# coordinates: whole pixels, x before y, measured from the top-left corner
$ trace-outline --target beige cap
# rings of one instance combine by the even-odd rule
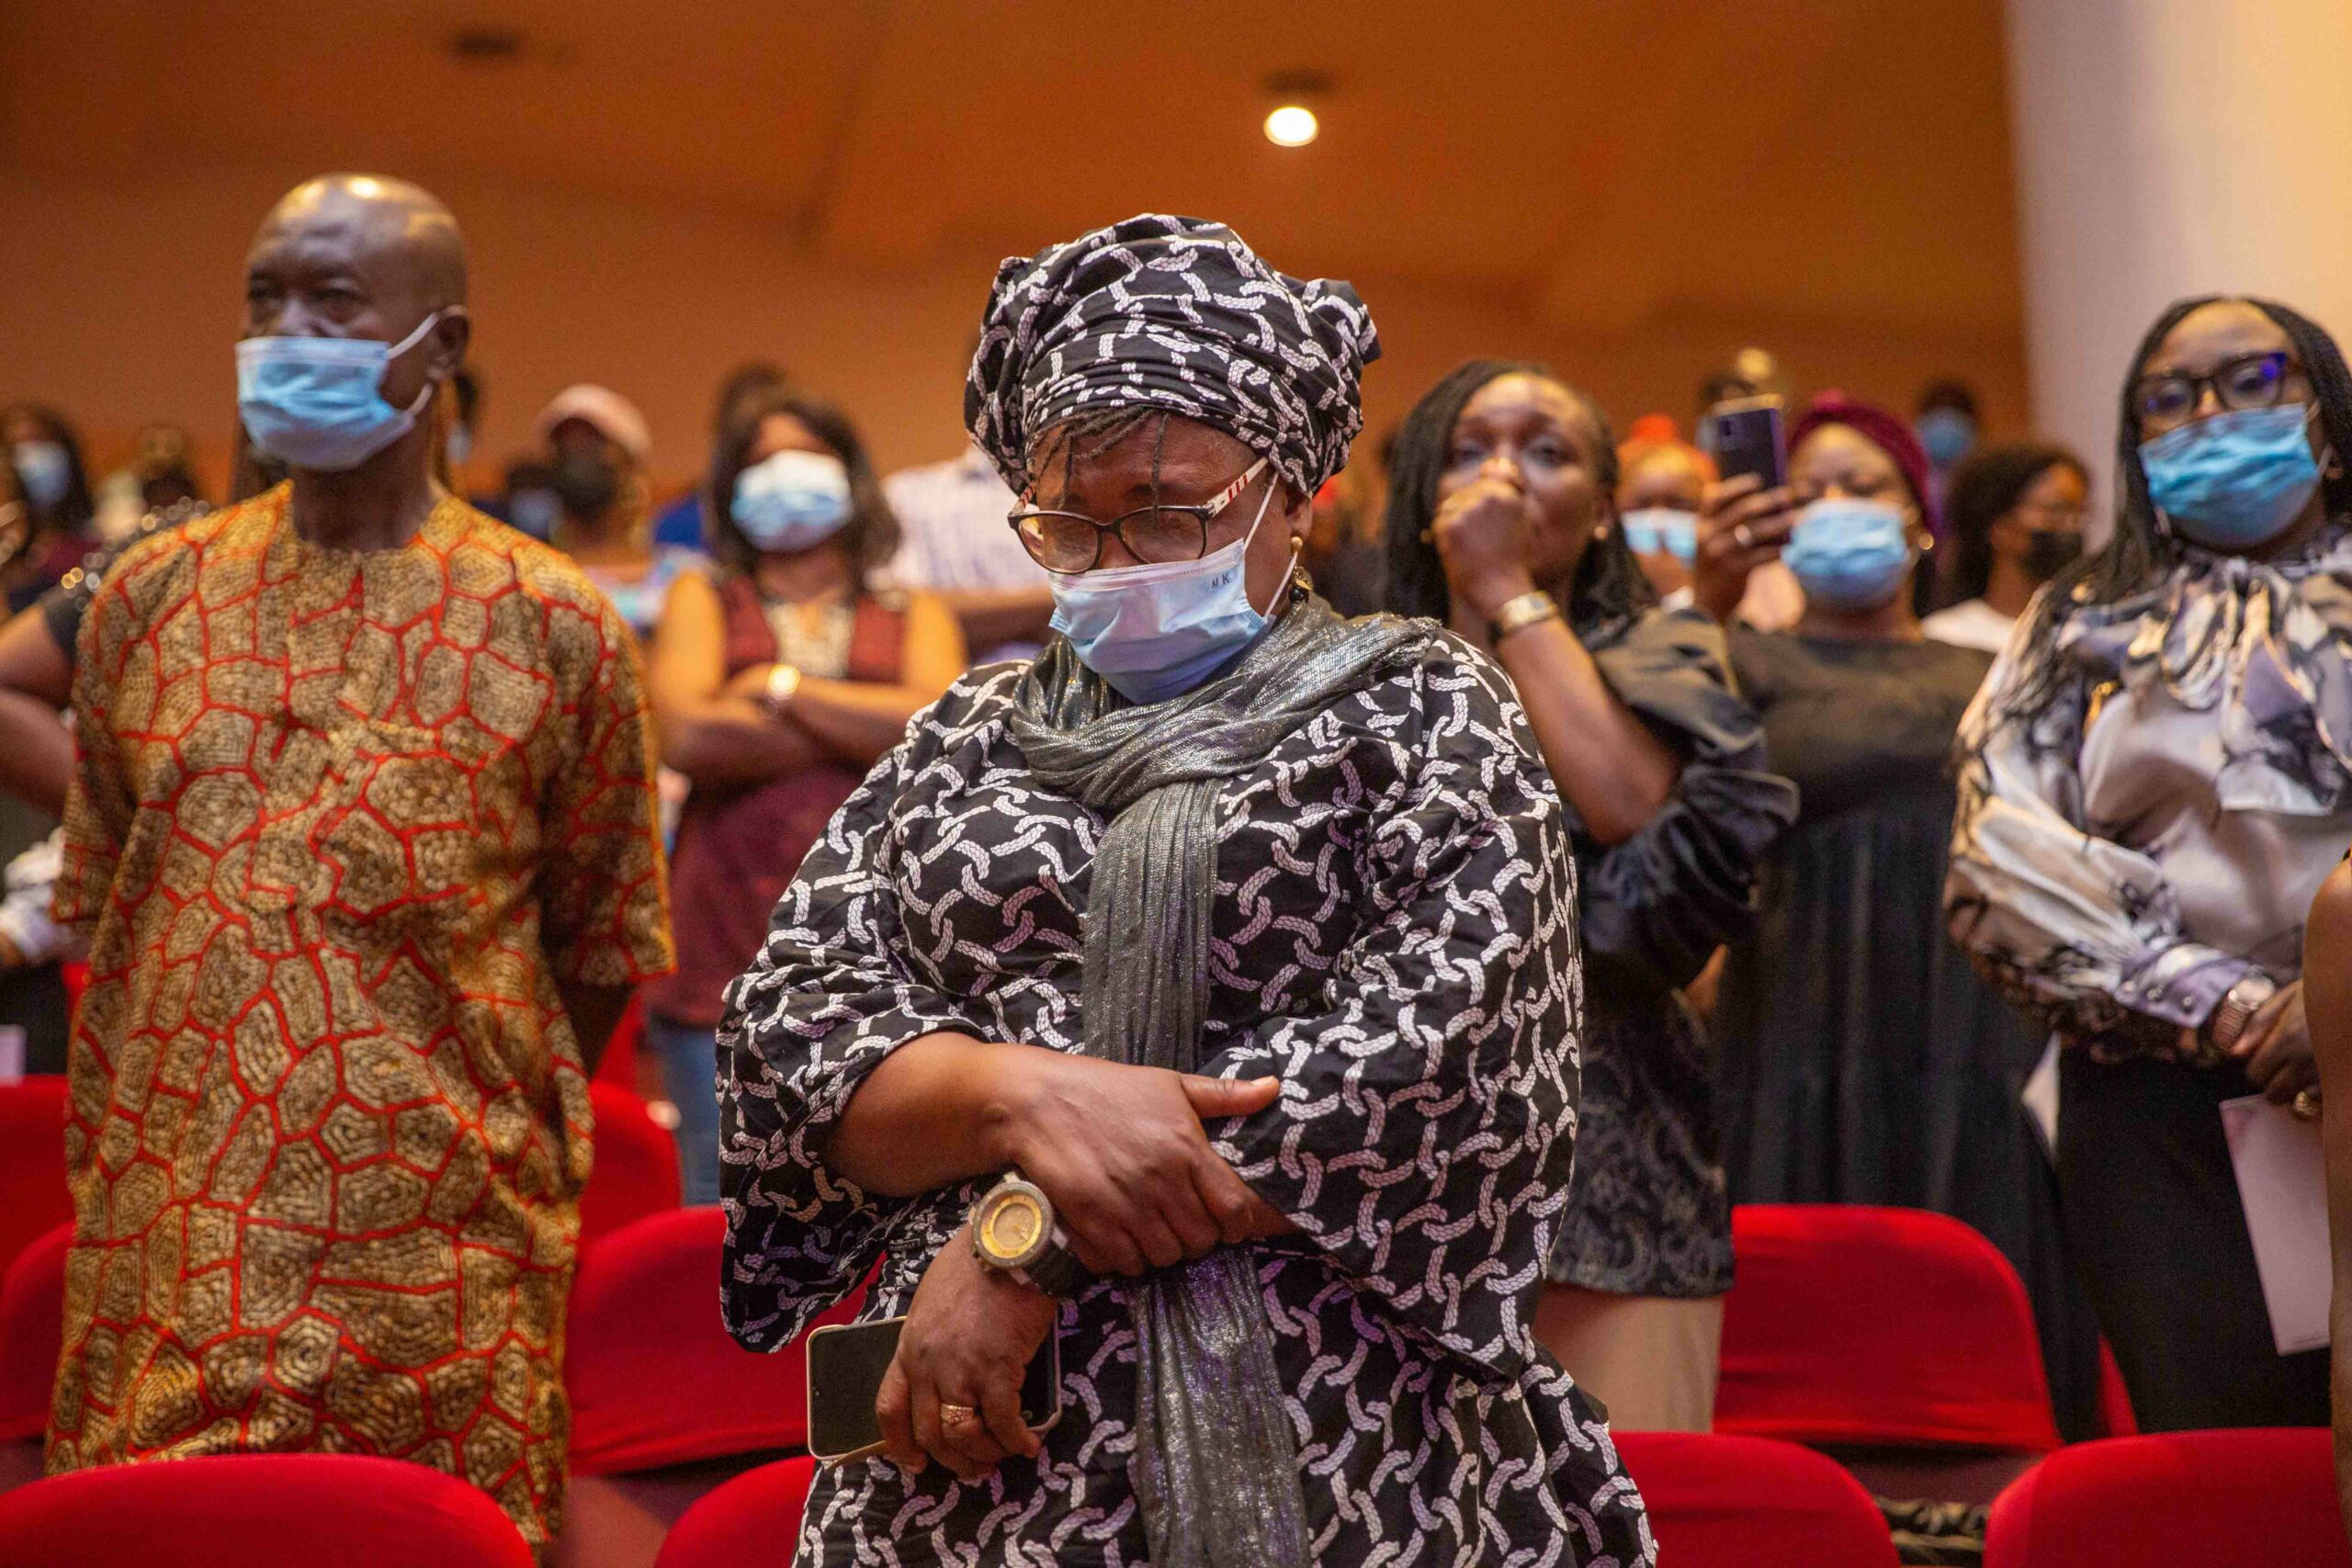
[[[641,464],[647,460],[650,448],[650,432],[641,412],[628,400],[607,388],[585,383],[568,387],[555,396],[537,415],[533,425],[535,439],[545,444],[560,424],[575,420],[585,423]]]

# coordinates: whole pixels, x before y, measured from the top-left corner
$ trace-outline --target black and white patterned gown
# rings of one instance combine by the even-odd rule
[[[1579,983],[1574,889],[1559,802],[1500,672],[1451,639],[1433,659],[1341,700],[1221,786],[1206,1073],[1284,1080],[1276,1106],[1211,1129],[1219,1153],[1306,1234],[1258,1247],[1283,1399],[1296,1427],[1309,1532],[1319,1565],[1636,1564],[1654,1559],[1648,1523],[1601,1416],[1532,1338],[1534,1301],[1565,1201],[1575,1131]],[[1104,820],[1030,775],[1004,722],[1023,665],[977,670],[922,716],[832,823],[780,905],[762,959],[733,988],[720,1040],[728,1327],[754,1349],[785,1345],[881,1260],[863,1317],[897,1315],[985,1182],[902,1201],[865,1193],[825,1165],[822,1151],[856,1085],[899,1043],[935,1031],[1080,1050],[1080,915]],[[1015,1459],[970,1487],[934,1464],[910,1482],[881,1459],[820,1473],[809,1500],[797,1560],[804,1564],[1142,1564],[1148,1555],[1129,1480],[1137,1374],[1125,1288],[1100,1280],[1062,1312],[1065,1414],[1036,1461]]]

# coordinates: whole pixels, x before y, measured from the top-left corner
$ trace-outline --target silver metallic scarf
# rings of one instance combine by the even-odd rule
[[[1083,1042],[1087,1054],[1107,1061],[1195,1072],[1209,992],[1211,919],[1216,884],[1216,797],[1221,781],[1250,767],[1333,703],[1413,660],[1431,643],[1427,628],[1389,616],[1349,621],[1295,588],[1290,607],[1228,672],[1163,704],[1111,708],[1108,689],[1058,637],[1024,678],[1009,727],[1037,778],[1111,818],[1094,860],[1082,931]],[[1202,1259],[1148,1275],[1128,1295],[1139,1348],[1137,1440],[1129,1472],[1158,1568],[1297,1568],[1310,1560],[1295,1433],[1283,1404],[1253,1246],[1220,1246]]]

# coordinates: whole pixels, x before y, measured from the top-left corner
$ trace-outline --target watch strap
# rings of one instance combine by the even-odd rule
[[[1512,633],[1546,621],[1559,618],[1559,609],[1549,594],[1538,590],[1518,595],[1503,604],[1489,625],[1489,641],[1497,644]]]

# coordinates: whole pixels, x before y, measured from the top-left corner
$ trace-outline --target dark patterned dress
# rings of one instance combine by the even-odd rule
[[[1642,1563],[1654,1556],[1646,1519],[1601,1418],[1531,1337],[1542,1267],[1560,1222],[1576,1127],[1577,966],[1572,870],[1558,801],[1500,672],[1458,644],[1338,703],[1222,785],[1206,1073],[1284,1079],[1276,1106],[1211,1129],[1220,1154],[1306,1234],[1258,1247],[1283,1398],[1298,1432],[1308,1529],[1318,1564]],[[1072,1052],[1080,1050],[1080,922],[1102,818],[1036,783],[1006,730],[1022,665],[976,671],[922,716],[834,821],[781,903],[761,963],[733,988],[721,1039],[727,1325],[755,1349],[785,1345],[880,1260],[865,1318],[898,1315],[985,1181],[902,1201],[867,1194],[825,1166],[822,1151],[856,1085],[899,1043],[942,1030]],[[1126,1465],[1135,1447],[1136,1342],[1122,1283],[1091,1285],[1060,1318],[1065,1410],[1037,1461],[1015,1459],[970,1487],[934,1466],[911,1482],[881,1459],[820,1473],[806,1512],[799,1562],[828,1564],[1143,1564],[1148,1548]]]
[[[1683,759],[1673,795],[1638,835],[1604,846],[1574,824],[1588,998],[1577,1160],[1570,1204],[1547,1273],[1552,1280],[1618,1294],[1701,1298],[1721,1294],[1733,1283],[1729,1212],[1714,1106],[1713,1065],[1704,1030],[1677,989],[1695,977],[1719,945],[1743,938],[1753,926],[1751,895],[1758,861],[1797,812],[1794,786],[1765,772],[1764,735],[1755,714],[1735,692],[1722,632],[1703,613],[1656,609],[1594,642],[1590,651],[1610,690]]]

